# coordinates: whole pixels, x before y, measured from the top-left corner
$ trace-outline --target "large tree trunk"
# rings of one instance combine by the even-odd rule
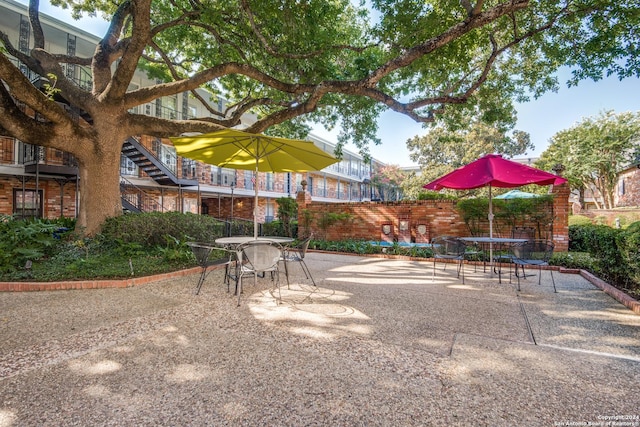
[[[78,223],[78,229],[90,236],[95,235],[99,230],[106,218],[122,214],[122,207],[119,182],[120,170],[120,148],[113,145],[113,152],[98,154],[94,151],[80,164],[80,205]]]

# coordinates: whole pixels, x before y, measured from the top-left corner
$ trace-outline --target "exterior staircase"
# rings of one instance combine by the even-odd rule
[[[195,179],[178,178],[174,172],[170,170],[167,166],[150,151],[145,147],[134,137],[129,137],[123,144],[122,149],[122,153],[131,160],[150,177],[161,185],[176,186],[197,186],[199,182]]]

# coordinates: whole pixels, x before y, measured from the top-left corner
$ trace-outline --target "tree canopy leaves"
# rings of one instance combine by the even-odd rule
[[[78,158],[82,177],[80,224],[92,233],[106,217],[120,213],[117,167],[121,142],[130,135],[173,136],[186,132],[207,132],[239,125],[242,114],[251,113],[257,118],[247,131],[304,134],[312,122],[341,127],[340,142],[351,140],[364,149],[371,143],[378,143],[375,123],[380,112],[387,108],[425,124],[434,123],[453,129],[476,118],[506,133],[515,121],[513,103],[558,87],[554,72],[563,65],[573,69],[571,84],[583,78],[599,79],[606,75],[639,76],[638,55],[640,36],[640,0],[536,0],[463,0],[371,0],[369,8],[348,0],[171,0],[125,0],[116,3],[104,0],[54,0],[54,4],[71,8],[76,13],[100,13],[108,17],[111,26],[89,58],[47,51],[48,44],[40,22],[37,0],[30,0],[29,18],[33,37],[30,51],[21,50],[0,30],[4,50],[0,57],[0,127],[3,133],[23,141],[67,151]],[[195,89],[206,87],[213,100],[223,96],[232,106],[222,113],[210,108],[207,115],[183,121],[132,113],[135,107],[184,92],[207,104]],[[39,76],[56,75],[55,88],[71,109],[52,102],[19,71],[13,58]],[[91,89],[79,87],[63,72],[65,63],[85,67],[91,72]],[[150,87],[135,88],[130,84],[137,68],[144,67],[159,83]],[[82,111],[92,120],[78,124],[70,111]],[[115,189],[98,191],[94,182],[109,182]],[[99,205],[88,198],[93,193],[102,195]]]
[[[563,175],[568,179],[572,189],[577,189],[582,193],[585,189],[592,188],[596,189],[603,198],[604,207],[596,200],[596,205],[600,208],[610,209],[614,207],[614,190],[617,183],[618,172],[640,159],[640,113],[627,112],[616,114],[611,111],[605,111],[596,117],[586,118],[569,129],[558,132],[551,139],[550,145],[540,158],[536,165],[549,170],[556,164],[562,164],[565,168]]]
[[[419,164],[422,172],[418,179],[409,180],[406,185],[414,188],[405,188],[408,195],[415,196],[421,191],[423,185],[453,170],[472,162],[486,154],[497,153],[509,158],[522,154],[533,147],[526,132],[515,131],[510,137],[500,130],[479,121],[470,124],[468,128],[450,129],[440,126],[434,128],[424,136],[417,136],[407,141],[407,146],[411,153],[411,160]]]

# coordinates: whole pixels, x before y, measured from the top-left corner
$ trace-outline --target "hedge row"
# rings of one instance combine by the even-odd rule
[[[599,277],[617,287],[635,295],[640,295],[640,222],[635,222],[625,229],[618,229],[603,225],[594,225],[590,224],[580,225],[573,225],[569,226],[570,252],[588,252],[593,258],[593,262],[586,268]]]

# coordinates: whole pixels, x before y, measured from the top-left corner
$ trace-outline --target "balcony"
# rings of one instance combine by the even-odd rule
[[[74,156],[66,152],[54,149],[28,144],[20,143],[20,153],[19,163],[24,164],[26,173],[62,176],[69,178],[78,176],[78,163]]]

